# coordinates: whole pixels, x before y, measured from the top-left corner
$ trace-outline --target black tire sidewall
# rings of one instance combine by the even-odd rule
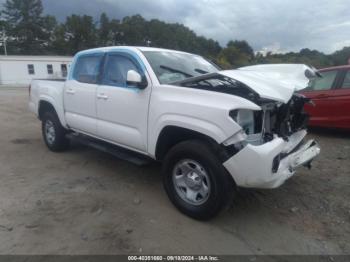
[[[68,147],[69,143],[68,139],[64,136],[66,135],[66,131],[62,126],[57,116],[54,112],[46,112],[43,117],[42,122],[42,133],[44,141],[47,146],[50,150],[54,152],[58,152],[62,151]],[[55,131],[55,139],[53,143],[51,145],[48,141],[46,136],[45,127],[47,121],[51,121],[53,124]]]

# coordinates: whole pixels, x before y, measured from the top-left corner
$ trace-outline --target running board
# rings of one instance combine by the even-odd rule
[[[121,147],[111,144],[107,142],[98,140],[94,138],[84,135],[74,133],[70,133],[65,136],[72,141],[98,150],[112,155],[120,159],[125,160],[134,164],[138,166],[144,166],[149,164],[154,161],[154,160],[149,157],[143,155]]]

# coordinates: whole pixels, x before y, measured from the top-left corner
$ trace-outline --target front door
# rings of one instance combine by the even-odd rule
[[[82,56],[77,59],[71,79],[67,80],[64,92],[64,99],[65,117],[68,125],[72,128],[87,134],[96,135],[97,131],[96,108],[96,96],[98,79],[101,63],[103,59],[103,54],[95,54],[91,55],[86,55]]]
[[[322,78],[315,79],[309,86],[309,87],[302,92],[305,96],[312,99],[313,105],[309,104],[305,105],[305,109],[310,116],[310,125],[315,126],[331,126],[333,122],[333,115],[335,110],[337,106],[334,102],[333,98],[335,85],[338,72],[337,70],[322,72]]]
[[[111,53],[106,56],[103,78],[97,92],[97,115],[98,121],[97,125],[99,137],[128,148],[142,152],[147,152],[147,135],[148,113],[151,91],[150,83],[147,88],[142,90],[127,84],[127,72],[134,69],[144,77],[147,75],[140,62],[131,55],[122,52]]]

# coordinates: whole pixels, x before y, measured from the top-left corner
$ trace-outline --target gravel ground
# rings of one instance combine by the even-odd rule
[[[14,88],[0,88],[0,254],[170,254],[350,254],[350,134],[345,132],[341,133],[332,131],[312,131],[309,136],[317,139],[322,148],[322,155],[314,162],[312,170],[302,169],[283,186],[274,190],[242,190],[229,209],[210,222],[198,222],[179,213],[168,200],[162,187],[159,166],[137,167],[106,154],[80,146],[75,146],[68,152],[55,154],[48,151],[41,139],[40,122],[27,109],[28,92],[24,89]]]

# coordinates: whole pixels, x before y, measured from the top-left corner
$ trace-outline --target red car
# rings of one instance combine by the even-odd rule
[[[314,105],[308,104],[305,107],[306,112],[310,115],[310,119],[309,126],[326,127],[344,129],[350,129],[350,65],[334,67],[319,70],[323,77],[312,81],[308,88],[304,89],[301,93],[312,100]]]

